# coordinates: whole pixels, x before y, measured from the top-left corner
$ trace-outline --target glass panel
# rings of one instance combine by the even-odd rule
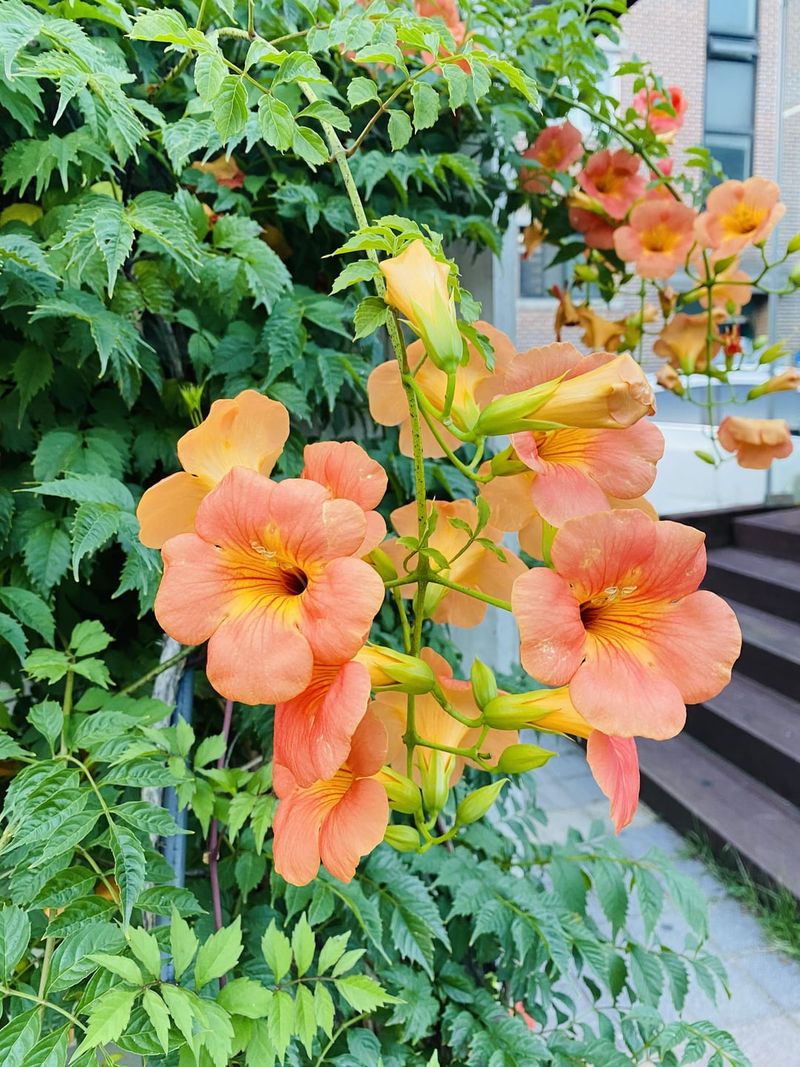
[[[756,29],[756,0],[709,0],[708,13],[708,28],[710,32],[729,34],[740,36],[755,35]]]
[[[755,69],[753,64],[728,60],[709,59],[707,66],[706,99],[706,109],[705,124],[707,129],[717,131],[743,132],[752,130],[753,118],[754,78]]]
[[[543,298],[547,296],[550,289],[553,285],[564,285],[566,277],[566,269],[564,264],[558,264],[548,269],[547,264],[551,261],[557,249],[550,245],[542,245],[531,254],[529,258],[520,260],[520,297],[525,298]]]
[[[731,135],[707,133],[705,139],[706,146],[716,160],[720,163],[728,178],[743,180],[751,175],[751,163],[752,141],[748,135]]]

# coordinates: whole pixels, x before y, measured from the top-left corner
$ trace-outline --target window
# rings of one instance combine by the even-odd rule
[[[520,296],[524,299],[539,299],[547,297],[553,285],[564,286],[566,281],[566,271],[565,264],[558,264],[552,267],[547,266],[558,249],[551,245],[542,244],[526,259],[521,257],[520,264]]]
[[[750,175],[752,163],[757,45],[756,34],[756,0],[708,0],[708,52],[705,107],[705,144],[730,178],[743,179]]]

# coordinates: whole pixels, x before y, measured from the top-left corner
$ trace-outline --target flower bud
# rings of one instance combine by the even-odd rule
[[[377,776],[386,791],[390,806],[393,810],[406,814],[412,814],[421,808],[422,800],[420,791],[416,784],[404,775],[387,766],[382,769]]]
[[[385,301],[399,311],[422,341],[429,357],[436,367],[448,373],[454,372],[464,354],[464,343],[458,328],[454,299],[449,290],[448,282],[450,271],[449,265],[435,259],[422,240],[415,240],[399,255],[378,264],[387,282]]]
[[[383,581],[392,581],[398,577],[397,569],[394,563],[386,552],[379,548],[374,548],[366,558],[373,566]]]
[[[502,778],[476,790],[465,797],[458,805],[456,815],[456,824],[461,826],[476,822],[488,812],[494,804],[503,788],[510,779]]]
[[[790,255],[800,251],[800,232],[791,238],[787,245],[787,254]]]
[[[420,845],[420,836],[417,830],[411,826],[401,825],[389,825],[386,830],[384,836],[385,843],[399,852],[412,852],[417,851]]]
[[[666,364],[656,372],[656,381],[661,387],[670,391],[680,396],[686,392],[681,378],[677,371],[670,364]]]
[[[445,753],[438,751],[432,751],[430,758],[421,768],[421,782],[423,799],[429,816],[433,817],[439,813],[446,805],[449,794],[449,784],[450,774],[447,762],[452,766],[452,757]]]
[[[471,680],[473,693],[475,701],[479,708],[483,709],[488,703],[496,698],[498,693],[496,679],[493,671],[477,657],[473,663],[471,671]]]
[[[490,470],[493,477],[499,477],[526,472],[528,468],[522,461],[518,459],[512,446],[509,447],[498,453],[493,456],[490,462]]]
[[[379,689],[390,687],[394,690],[418,695],[430,692],[436,686],[436,677],[431,667],[421,659],[395,650],[390,647],[367,644],[354,657],[368,669],[372,688]]]
[[[768,379],[764,382],[750,390],[747,395],[747,400],[751,400],[770,393],[797,390],[800,386],[800,369],[790,368]]]
[[[800,286],[800,263],[796,263],[791,269],[789,273],[789,281],[795,286]]]
[[[784,342],[780,341],[766,348],[761,354],[759,360],[759,365],[765,365],[773,362],[781,358],[786,355],[786,347]]]
[[[497,765],[499,770],[505,773],[519,774],[543,766],[553,757],[555,753],[535,745],[522,743],[509,746],[504,750]]]
[[[622,354],[574,377],[558,379],[525,391],[497,398],[488,405],[478,420],[477,432],[487,435],[516,432],[533,429],[564,426],[589,429],[626,428],[655,411],[653,391],[641,367],[627,354]]]

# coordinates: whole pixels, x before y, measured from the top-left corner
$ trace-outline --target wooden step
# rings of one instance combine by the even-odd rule
[[[783,798],[690,736],[683,734],[668,742],[638,741],[642,773],[642,797],[682,832],[697,828],[705,833],[717,850],[729,843],[758,876],[787,887],[800,898],[800,811]]]
[[[780,617],[800,622],[800,563],[759,553],[738,547],[713,548],[708,554],[708,567],[704,587],[724,596]]]
[[[800,698],[800,623],[780,618],[758,609],[726,597],[727,601],[736,613],[743,635],[743,648],[736,667],[738,671],[792,698]],[[709,640],[713,640],[713,634],[709,634]]]
[[[733,764],[796,805],[800,805],[800,703],[765,686],[735,671],[731,682],[722,693],[698,706],[688,708],[687,732]]]
[[[751,515],[736,516],[733,520],[733,539],[737,546],[800,563],[800,508],[788,508]]]

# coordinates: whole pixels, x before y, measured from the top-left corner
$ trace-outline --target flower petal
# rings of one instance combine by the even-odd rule
[[[206,476],[213,483],[220,481],[234,466],[246,467],[265,475],[270,473],[289,435],[289,415],[284,405],[252,390],[245,390],[233,399],[218,400],[212,404],[209,414],[202,424],[183,436],[177,444],[178,455],[185,470],[193,474]]]
[[[361,858],[369,853],[381,843],[387,827],[389,816],[388,800],[384,787],[371,777],[355,780],[344,796],[324,820],[319,837],[321,859],[328,871],[342,882],[350,882]]]
[[[637,510],[607,511],[570,520],[560,528],[554,539],[551,551],[553,564],[557,573],[571,582],[577,601],[586,601],[612,587],[638,583],[640,575],[649,564],[656,545],[656,523]]]
[[[374,569],[361,559],[339,558],[331,561],[322,573],[311,581],[301,597],[301,625],[318,661],[326,663],[340,663],[352,658],[364,643],[373,620],[380,608],[384,597],[383,582]]]
[[[213,486],[209,481],[181,471],[167,477],[146,490],[139,503],[136,514],[140,524],[139,538],[144,545],[151,548],[161,548],[165,541],[179,534],[193,532],[198,506]]]
[[[224,697],[247,704],[273,704],[289,700],[307,688],[312,678],[313,656],[309,642],[301,632],[289,609],[279,612],[266,610],[256,601],[252,609],[222,622],[210,638],[208,646],[207,674],[212,687]]]
[[[590,734],[587,744],[587,761],[597,784],[611,802],[611,817],[617,834],[632,821],[638,805],[640,782],[638,755],[634,738],[613,737],[596,730]]]
[[[339,667],[315,666],[311,684],[292,700],[278,704],[275,709],[274,742],[274,761],[289,768],[300,786],[308,787],[317,779],[330,779],[348,758],[353,734],[365,715],[370,696],[370,682],[368,670],[359,663],[350,661]]]
[[[520,629],[520,657],[523,668],[533,677],[546,685],[563,685],[570,681],[583,660],[586,635],[581,619],[579,605],[574,597],[566,580],[547,568],[535,568],[518,578],[514,584],[512,594],[513,612]]]
[[[409,418],[409,411],[397,361],[393,359],[378,365],[369,375],[367,386],[370,413],[374,421],[381,425],[388,426],[397,425]]]
[[[230,584],[230,572],[219,549],[203,540],[195,534],[188,533],[179,535],[167,541],[162,550],[164,573],[155,599],[154,612],[161,627],[172,637],[183,644],[197,644],[207,640],[229,612],[232,595]]]
[[[381,501],[387,486],[387,475],[380,463],[374,460],[355,441],[339,442],[328,441],[307,445],[304,450],[304,469],[300,477],[318,482],[330,490],[334,497],[351,500],[367,511],[374,509]]]
[[[298,886],[306,885],[317,876],[321,860],[319,839],[322,823],[331,808],[318,791],[296,789],[282,796],[277,806],[273,826],[273,861],[276,872],[290,884]]]
[[[589,639],[585,660],[570,682],[570,695],[576,708],[593,727],[606,733],[623,737],[642,736],[664,741],[674,736],[684,727],[686,716],[685,704],[677,687],[661,670],[647,650],[639,644],[635,651],[612,642]]]

